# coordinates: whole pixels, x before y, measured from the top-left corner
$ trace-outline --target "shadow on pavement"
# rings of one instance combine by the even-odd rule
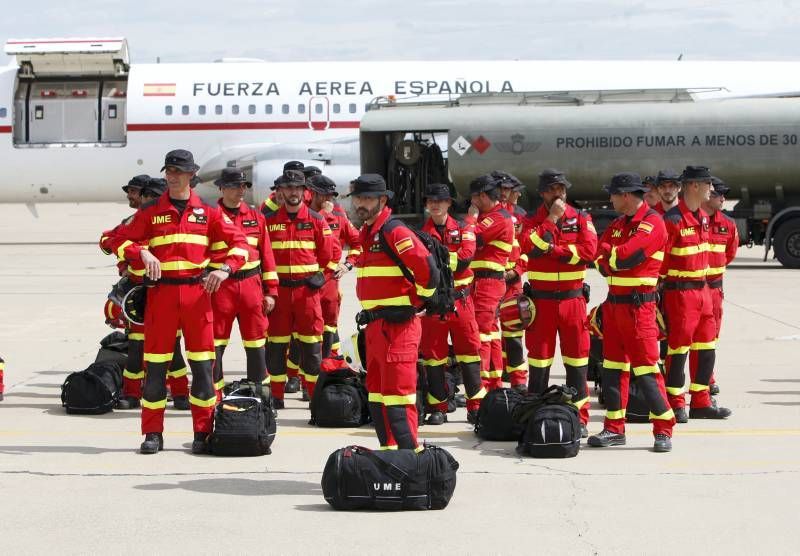
[[[800,378],[796,379],[761,379],[762,382],[777,383],[796,383],[794,382],[800,383]]]
[[[294,510],[313,512],[330,512],[335,511],[330,505],[326,504],[310,504],[306,505],[295,505]]]
[[[763,402],[761,403],[765,405],[780,406],[800,406],[800,401],[796,402]]]
[[[750,394],[771,395],[800,395],[800,391],[794,390],[795,391],[783,390],[777,391],[746,391]]]
[[[289,480],[273,480],[267,479],[261,480],[234,478],[210,478],[181,481],[174,483],[152,483],[133,486],[136,490],[155,491],[178,489],[209,494],[225,494],[247,496],[279,495],[322,496],[321,485],[317,482],[312,482]]]
[[[65,453],[89,455],[98,455],[104,453],[133,453],[138,449],[134,447],[124,448],[105,448],[85,446],[10,446],[0,445],[0,454],[13,455],[28,455],[42,453]]]

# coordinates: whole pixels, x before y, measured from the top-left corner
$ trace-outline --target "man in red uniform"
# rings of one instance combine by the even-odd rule
[[[366,386],[369,393],[369,407],[381,449],[418,449],[417,435],[418,417],[416,406],[417,368],[421,330],[421,324],[417,313],[423,309],[424,301],[434,294],[439,278],[432,256],[413,232],[398,220],[390,219],[391,211],[385,204],[393,196],[382,177],[376,174],[358,176],[351,184],[352,204],[359,219],[364,222],[360,234],[363,251],[357,263],[356,293],[363,309],[357,316],[357,324],[366,327]]]
[[[648,188],[644,195],[644,200],[650,207],[655,209],[657,205],[660,205],[661,199],[658,193],[656,186],[656,179],[652,176],[647,176],[642,179],[644,186]]]
[[[526,332],[526,345],[528,352],[529,376],[528,391],[542,393],[548,387],[550,369],[554,359],[557,335],[560,341],[561,353],[565,368],[567,384],[577,390],[572,402],[579,411],[583,435],[588,436],[586,428],[589,418],[589,401],[587,375],[590,342],[586,320],[586,298],[584,291],[587,264],[593,261],[597,248],[597,235],[590,216],[566,203],[567,189],[572,185],[559,170],[546,169],[539,176],[538,192],[543,201],[530,219],[523,235],[523,249],[528,255],[528,279],[531,287],[528,292],[534,302],[537,316]]]
[[[707,285],[708,260],[710,225],[708,216],[700,206],[710,198],[711,174],[705,166],[687,166],[683,174],[683,196],[677,205],[663,214],[668,238],[661,273],[663,280],[663,306],[668,329],[667,337],[668,349],[665,365],[667,374],[667,392],[678,423],[687,422],[684,394],[686,361],[690,351],[697,351],[697,372],[690,385],[691,405],[688,417],[720,419],[728,417],[731,413],[729,409],[717,406],[710,395],[709,384],[714,368],[717,330],[710,290]]]
[[[220,189],[222,196],[217,202],[224,213],[245,234],[248,245],[248,262],[226,280],[211,298],[214,315],[214,341],[216,356],[214,371],[214,383],[219,401],[224,384],[223,356],[230,337],[233,321],[237,320],[247,359],[247,380],[260,383],[267,382],[265,347],[266,342],[267,316],[274,308],[278,282],[274,259],[263,215],[242,201],[246,190],[253,185],[239,168],[224,168],[221,177],[214,182]],[[229,247],[225,242],[217,242],[211,245],[211,268],[220,268],[224,263]]]
[[[124,321],[128,342],[128,351],[125,368],[123,372],[123,387],[121,396],[115,406],[116,410],[139,409],[145,372],[143,363],[144,345],[144,326],[128,322],[122,315],[121,305],[109,299],[106,303],[107,322],[118,320]],[[173,408],[180,410],[189,410],[189,386],[186,366],[180,349],[180,331],[175,340],[173,356],[167,372],[167,387],[173,398]],[[167,189],[166,181],[160,178],[154,178],[144,175],[134,177],[123,189],[127,193],[130,207],[138,209],[159,198]],[[114,289],[127,281],[126,288],[142,283],[145,272],[144,264],[140,258],[129,262],[122,258],[118,258],[118,270],[123,278]],[[101,250],[107,255],[112,253],[111,243],[118,228],[132,222],[133,214],[115,228],[102,233],[100,244]],[[130,194],[135,189],[136,195]]]
[[[525,210],[517,204],[524,187],[520,180],[513,175],[500,171],[494,171],[490,174],[500,181],[501,204],[511,216],[514,228],[514,239],[506,267],[504,278],[506,282],[506,291],[502,300],[509,300],[514,298],[522,292],[522,279],[528,260],[527,254],[522,251],[520,246],[523,227],[527,214]],[[525,331],[510,330],[501,320],[500,324],[502,343],[502,354],[505,374],[512,387],[516,388],[521,391],[527,391],[528,371],[524,356],[522,341]]]
[[[163,449],[163,426],[166,397],[165,375],[172,356],[177,331],[182,329],[193,379],[189,398],[194,428],[193,453],[206,453],[208,448],[207,437],[212,430],[213,414],[216,398],[212,381],[212,369],[215,356],[212,325],[213,315],[209,294],[216,292],[221,283],[246,262],[248,254],[246,238],[219,209],[203,202],[191,189],[190,183],[198,168],[190,151],[175,150],[168,153],[162,170],[166,170],[168,191],[155,202],[136,213],[130,224],[120,229],[113,242],[115,251],[130,261],[140,258],[145,266],[147,278],[157,283],[147,291],[147,309],[145,315],[145,360],[147,368],[142,401],[142,432],[146,435],[140,451],[149,455]],[[223,240],[231,247],[221,268],[205,275],[204,270],[210,261],[210,245]]]
[[[499,304],[506,290],[505,274],[509,256],[513,250],[514,226],[511,215],[505,210],[500,202],[500,180],[488,174],[474,179],[470,184],[471,205],[468,223],[475,223],[477,249],[469,268],[475,273],[472,294],[481,343],[481,376],[484,386],[489,390],[502,387],[502,357],[501,338],[497,315]]]
[[[458,221],[447,213],[453,202],[448,186],[444,184],[432,184],[427,187],[425,195],[425,206],[430,218],[424,223],[422,230],[430,235],[447,247],[450,253],[450,264],[458,297],[455,304],[456,311],[444,317],[437,315],[422,316],[422,336],[420,348],[428,384],[427,404],[431,412],[425,422],[432,425],[439,425],[447,422],[448,391],[446,386],[445,371],[450,349],[448,338],[452,341],[454,355],[461,369],[466,394],[467,418],[470,423],[475,423],[480,403],[486,392],[482,385],[480,373],[480,339],[472,299],[468,292],[474,276],[469,267],[475,252],[476,242],[473,225]]]
[[[682,187],[681,179],[681,175],[673,170],[669,169],[659,171],[655,181],[656,187],[660,202],[653,207],[657,212],[663,215],[673,207],[677,206]]]
[[[282,194],[284,202],[277,212],[265,214],[266,225],[275,259],[279,282],[277,302],[269,323],[267,350],[267,366],[271,376],[272,392],[276,409],[283,409],[286,379],[286,359],[289,342],[293,338],[299,341],[300,362],[311,396],[320,370],[323,327],[320,298],[320,288],[324,285],[325,277],[323,273],[332,257],[332,234],[323,216],[309,208],[302,200],[306,184],[302,172],[297,170],[287,170],[277,184]]]
[[[655,438],[654,452],[668,452],[672,449],[671,437],[675,419],[667,399],[663,377],[658,366],[659,357],[658,330],[656,319],[656,290],[666,237],[664,223],[660,215],[643,201],[645,187],[637,173],[622,173],[614,176],[605,189],[609,192],[614,209],[622,215],[611,223],[599,240],[597,267],[607,280],[609,289],[607,300],[603,305],[603,360],[602,381],[607,411],[602,432],[588,438],[588,444],[596,448],[625,444],[625,413],[631,369],[642,388],[648,405]]]
[[[722,212],[722,207],[725,201],[725,195],[731,190],[722,180],[712,175],[712,188],[710,194],[710,199],[702,204],[702,208],[709,216],[709,247],[708,260],[709,266],[706,277],[711,296],[712,308],[716,325],[716,342],[718,342],[721,329],[723,309],[723,275],[727,267],[735,258],[739,244],[739,237],[735,221]],[[690,380],[694,383],[698,364],[697,357],[698,351],[690,351]],[[713,374],[708,388],[711,395],[720,393]]]

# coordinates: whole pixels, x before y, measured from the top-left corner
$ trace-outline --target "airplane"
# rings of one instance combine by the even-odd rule
[[[7,39],[4,51],[14,60],[0,71],[0,202],[36,203],[121,201],[120,188],[133,174],[159,174],[165,152],[179,147],[191,150],[200,166],[198,191],[206,198],[216,198],[217,191],[211,184],[225,166],[240,166],[251,174],[254,185],[249,202],[265,199],[284,162],[291,159],[318,166],[346,192],[350,180],[359,174],[359,121],[376,98],[396,101],[450,99],[466,94],[504,93],[521,91],[669,89],[692,91],[696,98],[778,95],[796,91],[800,62],[581,61],[269,62],[233,59],[210,63],[131,64],[126,38],[86,38]]]

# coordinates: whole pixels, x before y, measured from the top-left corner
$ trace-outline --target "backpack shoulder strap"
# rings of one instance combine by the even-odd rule
[[[391,477],[399,482],[405,482],[409,477],[405,471],[394,465],[385,461],[377,456],[372,450],[359,446],[351,446],[350,449],[355,453],[365,456],[379,467]]]
[[[385,236],[384,228],[391,222],[396,224],[394,225],[403,225],[400,221],[393,218],[391,218],[381,226],[378,235],[381,248],[392,260],[400,269],[405,279],[411,283],[415,283],[413,276],[407,266],[402,261],[398,255],[391,249]]]

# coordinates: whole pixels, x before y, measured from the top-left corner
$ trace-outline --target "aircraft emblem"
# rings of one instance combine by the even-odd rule
[[[541,142],[529,141],[525,141],[525,136],[518,133],[510,136],[510,142],[495,142],[494,145],[497,150],[504,153],[511,153],[515,155],[519,155],[525,152],[534,152],[540,148],[542,144]]]

